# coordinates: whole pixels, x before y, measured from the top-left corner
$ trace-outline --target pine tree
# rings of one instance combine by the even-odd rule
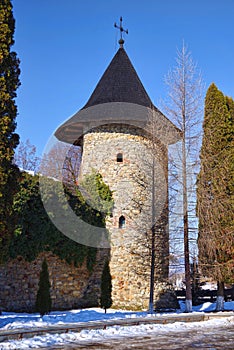
[[[36,311],[39,312],[41,316],[48,314],[51,310],[51,305],[52,305],[50,293],[50,286],[48,268],[47,263],[45,258],[42,264],[42,269],[40,275],[39,283],[39,287],[36,299]]]
[[[230,98],[225,97],[222,92],[218,90],[215,84],[211,84],[207,92],[205,102],[205,111],[203,127],[204,132],[200,157],[201,159],[201,166],[198,178],[197,193],[197,213],[199,220],[199,235],[198,239],[199,253],[199,263],[204,274],[217,280],[218,286],[217,311],[223,308],[224,284],[226,282],[234,283],[234,238],[233,234],[234,228],[234,219],[233,215],[234,209],[234,101]]]
[[[17,167],[13,165],[14,151],[19,141],[19,136],[15,133],[16,123],[17,108],[14,100],[16,96],[16,89],[20,86],[19,77],[19,60],[18,60],[15,52],[11,52],[11,47],[14,43],[13,34],[14,36],[15,23],[12,11],[11,0],[1,0],[0,5],[0,253],[0,260],[4,260],[12,234],[13,234],[15,221],[13,218],[12,207],[13,199],[14,195],[17,190],[17,179],[19,175],[19,171]]]
[[[106,261],[103,270],[101,280],[101,301],[100,299],[101,308],[104,308],[106,314],[106,309],[111,307],[112,303],[111,292],[112,292],[111,273],[110,275],[109,263],[110,262]]]

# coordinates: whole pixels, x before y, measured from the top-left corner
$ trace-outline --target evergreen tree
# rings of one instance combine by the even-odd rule
[[[100,299],[101,308],[104,308],[106,314],[106,309],[111,307],[112,303],[111,292],[112,292],[111,273],[110,275],[109,263],[110,262],[106,261],[103,270],[101,280],[101,301]]]
[[[15,23],[12,11],[12,5],[10,0],[1,0],[0,5],[0,253],[0,261],[4,259],[14,228],[15,220],[14,222],[12,210],[13,197],[17,189],[17,179],[19,175],[18,168],[13,164],[14,150],[18,144],[19,140],[19,136],[15,133],[16,123],[17,108],[15,103],[16,91],[20,84],[19,79],[19,61],[17,58],[16,53],[11,51],[11,48],[14,43],[13,34],[14,36]]]
[[[51,306],[52,304],[50,294],[50,286],[48,268],[47,264],[46,259],[45,259],[42,264],[42,269],[40,273],[39,286],[39,287],[36,299],[36,311],[40,313],[41,316],[48,314],[51,310]]]
[[[233,215],[234,209],[234,101],[230,98],[225,97],[222,92],[218,90],[215,84],[211,84],[207,92],[205,102],[205,111],[203,127],[204,132],[200,157],[201,159],[201,166],[198,178],[197,191],[197,213],[199,220],[199,235],[198,239],[199,253],[199,262],[204,274],[217,280],[218,286],[217,311],[223,308],[224,286],[225,282],[234,283],[234,219]]]

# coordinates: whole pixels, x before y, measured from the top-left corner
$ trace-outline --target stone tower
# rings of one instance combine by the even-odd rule
[[[81,177],[95,169],[102,174],[104,180],[113,191],[114,203],[113,214],[106,223],[110,233],[111,248],[110,255],[110,269],[112,277],[112,292],[113,306],[132,309],[144,309],[148,307],[150,279],[150,269],[152,233],[154,227],[155,239],[155,301],[159,297],[162,289],[168,279],[168,262],[169,248],[168,225],[168,191],[167,168],[168,164],[167,151],[168,145],[177,142],[180,138],[180,132],[152,103],[141,82],[122,45],[120,47],[103,75],[85,106],[71,118],[58,128],[55,134],[58,140],[72,144],[80,145],[82,150]]]

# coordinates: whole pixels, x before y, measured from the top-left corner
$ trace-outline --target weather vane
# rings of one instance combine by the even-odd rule
[[[119,29],[120,31],[120,38],[119,43],[121,48],[123,48],[124,41],[122,35],[123,31],[124,32],[127,34],[128,34],[128,30],[125,30],[122,25],[122,15],[120,18],[120,23],[119,27],[116,23],[114,23],[114,27]]]

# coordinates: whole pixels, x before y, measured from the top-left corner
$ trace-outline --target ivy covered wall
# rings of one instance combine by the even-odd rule
[[[99,249],[80,244],[68,238],[56,228],[48,216],[41,200],[39,184],[39,178],[22,171],[20,185],[20,190],[15,197],[14,204],[14,211],[18,221],[14,236],[11,242],[6,261],[0,267],[0,308],[10,311],[34,311],[34,306],[42,259],[47,259],[51,283],[52,308],[66,309],[75,307],[92,306],[97,306],[99,302],[102,270],[105,262],[109,257],[109,249]],[[90,224],[105,228],[105,213],[98,211],[87,204],[81,193],[77,190],[71,194],[64,186],[64,190],[70,205],[77,215]],[[88,187],[92,189],[90,194],[91,198],[97,198],[94,188],[101,192],[102,199],[107,198],[108,212],[113,204],[109,188],[104,184],[99,174],[92,173],[86,180]],[[54,202],[56,196],[56,201],[60,201],[65,194],[58,191],[58,182],[52,179],[46,179],[48,182],[46,200]]]

